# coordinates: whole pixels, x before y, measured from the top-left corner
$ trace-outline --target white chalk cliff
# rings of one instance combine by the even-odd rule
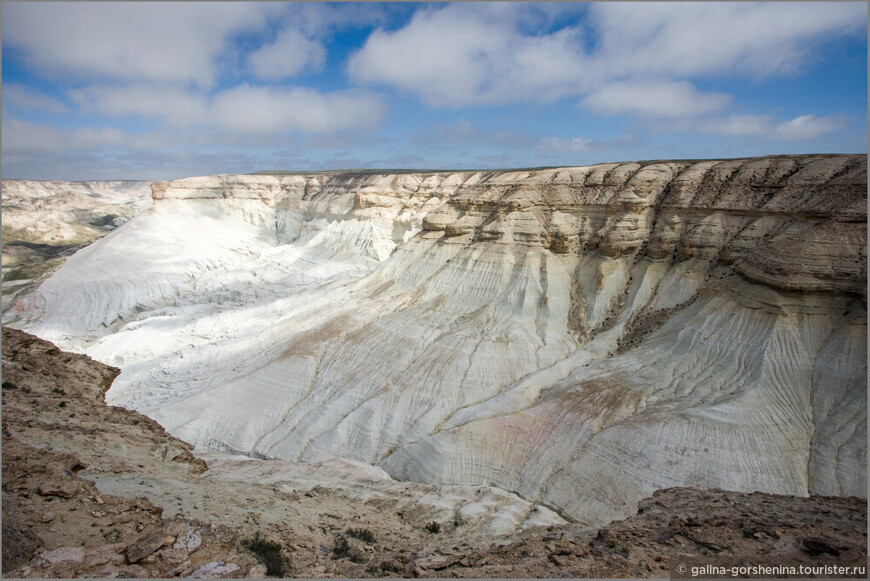
[[[173,434],[200,447],[294,461],[321,461],[336,457],[376,465],[396,478],[436,484],[493,485],[545,505],[574,520],[596,524],[633,514],[638,500],[659,488],[684,485],[789,494],[867,495],[866,157],[817,155],[712,161],[641,162],[539,170],[380,174],[338,173],[202,177],[153,184],[154,207],[70,258],[33,296],[16,307],[20,328],[123,369],[107,396],[110,404],[131,407],[156,419]]]

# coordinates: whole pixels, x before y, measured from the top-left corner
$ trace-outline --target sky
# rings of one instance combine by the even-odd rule
[[[464,169],[586,165],[615,161],[718,158],[805,153],[863,153],[867,151],[867,4],[863,2],[583,3],[456,3],[2,2],[2,178],[7,179],[163,179],[272,170],[293,171],[362,168]]]

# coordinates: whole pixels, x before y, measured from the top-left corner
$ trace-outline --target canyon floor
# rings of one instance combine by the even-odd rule
[[[134,411],[106,405],[103,398],[118,370],[17,330],[4,327],[2,399],[3,576],[8,577],[396,577],[669,577],[674,563],[697,557],[711,562],[769,563],[786,565],[863,564],[867,562],[866,500],[849,497],[800,497],[681,488],[663,489],[640,501],[637,515],[599,528],[564,522],[557,515],[498,489],[476,486],[438,486],[396,481],[368,466],[341,460],[302,464],[209,454],[199,459],[190,445],[170,435],[154,421]]]

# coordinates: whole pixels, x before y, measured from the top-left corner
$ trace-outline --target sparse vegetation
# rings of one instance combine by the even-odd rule
[[[430,533],[435,534],[439,533],[441,529],[441,525],[437,522],[435,521],[431,521],[433,522],[428,523],[425,528]]]
[[[384,572],[390,572],[400,574],[402,574],[404,570],[403,566],[398,562],[394,560],[385,560],[380,565],[380,570]]]
[[[630,549],[628,546],[624,545],[620,547],[619,551],[625,555],[626,557],[630,555]]]
[[[348,557],[350,550],[350,546],[347,538],[342,535],[337,535],[335,543],[332,549],[333,555],[337,558],[344,558]]]
[[[371,544],[375,542],[375,536],[373,532],[369,529],[365,528],[349,528],[345,531],[347,535],[358,539],[366,543]]]
[[[267,569],[266,574],[271,577],[286,577],[290,575],[290,564],[283,554],[281,545],[275,542],[263,539],[257,531],[253,539],[246,540],[242,542],[243,546],[254,554],[258,559]]]
[[[367,559],[363,553],[351,545],[346,536],[337,533],[335,543],[332,550],[333,555],[338,559],[346,558],[355,563],[364,563]]]

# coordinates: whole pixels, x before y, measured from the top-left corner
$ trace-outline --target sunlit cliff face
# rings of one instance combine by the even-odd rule
[[[340,457],[377,465],[397,478],[443,484],[491,484],[544,504],[571,519],[597,524],[634,513],[637,501],[658,488],[686,485],[790,494],[866,495],[866,156],[799,156],[717,161],[644,162],[528,171],[218,176],[154,184],[154,207],[74,256],[17,311],[23,329],[123,369],[106,399],[152,416],[174,434],[201,447],[244,452],[256,457],[311,461]]]

